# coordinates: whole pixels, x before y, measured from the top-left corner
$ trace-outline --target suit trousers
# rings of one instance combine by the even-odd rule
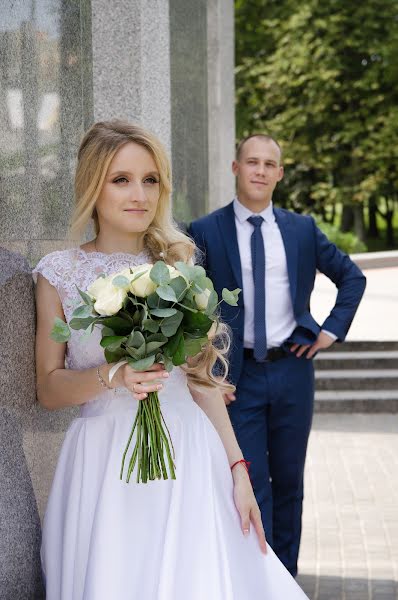
[[[298,358],[292,353],[286,357],[274,362],[257,363],[253,358],[244,359],[242,372],[237,385],[236,400],[229,405],[228,410],[237,438],[245,459],[251,462],[250,474],[256,498],[260,508],[267,540],[279,558],[293,576],[297,575],[297,564],[301,533],[304,466],[308,439],[312,421],[314,394],[314,372],[312,359]]]

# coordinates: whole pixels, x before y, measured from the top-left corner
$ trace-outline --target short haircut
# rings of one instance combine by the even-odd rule
[[[270,142],[274,142],[280,150],[280,161],[282,164],[282,149],[279,143],[276,139],[269,135],[261,133],[254,133],[240,140],[237,145],[236,150],[236,160],[239,161],[241,157],[243,147],[245,143],[249,140],[253,138],[260,138],[266,141]]]

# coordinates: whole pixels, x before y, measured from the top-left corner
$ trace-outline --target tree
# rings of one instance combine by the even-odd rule
[[[373,213],[382,211],[390,228],[390,244],[393,244],[392,219],[396,197],[395,191],[398,181],[396,152],[394,142],[398,133],[398,70],[395,59],[398,48],[398,6],[395,0],[365,0],[361,3],[348,3],[343,0],[303,0],[299,3],[286,2],[236,0],[236,38],[237,124],[239,137],[254,131],[268,132],[282,142],[284,150],[287,177],[279,192],[278,201],[299,210],[312,210],[327,218],[334,215],[333,208],[339,203],[344,205],[342,229],[352,226],[361,239],[365,238],[363,206],[372,206]]]

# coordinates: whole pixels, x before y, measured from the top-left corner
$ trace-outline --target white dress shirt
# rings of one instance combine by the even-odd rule
[[[261,231],[263,236],[266,262],[266,294],[265,311],[267,344],[268,348],[279,346],[290,336],[297,324],[294,317],[287,267],[286,255],[282,237],[273,212],[272,202],[266,209],[259,213],[255,213],[255,216],[261,216],[264,220],[261,226]],[[235,219],[242,273],[244,308],[244,348],[254,348],[254,288],[251,257],[251,236],[253,232],[253,226],[246,220],[254,214],[235,198],[234,205]]]

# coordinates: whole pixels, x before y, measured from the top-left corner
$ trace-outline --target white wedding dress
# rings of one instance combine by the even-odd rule
[[[194,401],[188,389],[185,373],[176,367],[159,395],[163,414],[171,434],[175,450],[176,480],[159,480],[139,485],[132,476],[129,485],[119,479],[121,459],[133,422],[138,404],[125,389],[107,390],[81,407],[80,414],[69,427],[60,454],[43,524],[42,561],[48,600],[296,600],[307,598],[270,548],[266,556],[262,555],[253,527],[248,537],[243,536],[233,497],[233,481],[224,447],[211,422]],[[67,321],[80,301],[76,286],[84,290],[102,273],[108,274],[149,260],[147,255],[87,253],[78,248],[52,253],[43,258],[34,270],[34,278],[40,272],[58,291]],[[99,344],[100,331],[82,339],[82,332],[73,331],[67,350],[67,368],[82,369],[98,366],[104,362],[103,352]]]

